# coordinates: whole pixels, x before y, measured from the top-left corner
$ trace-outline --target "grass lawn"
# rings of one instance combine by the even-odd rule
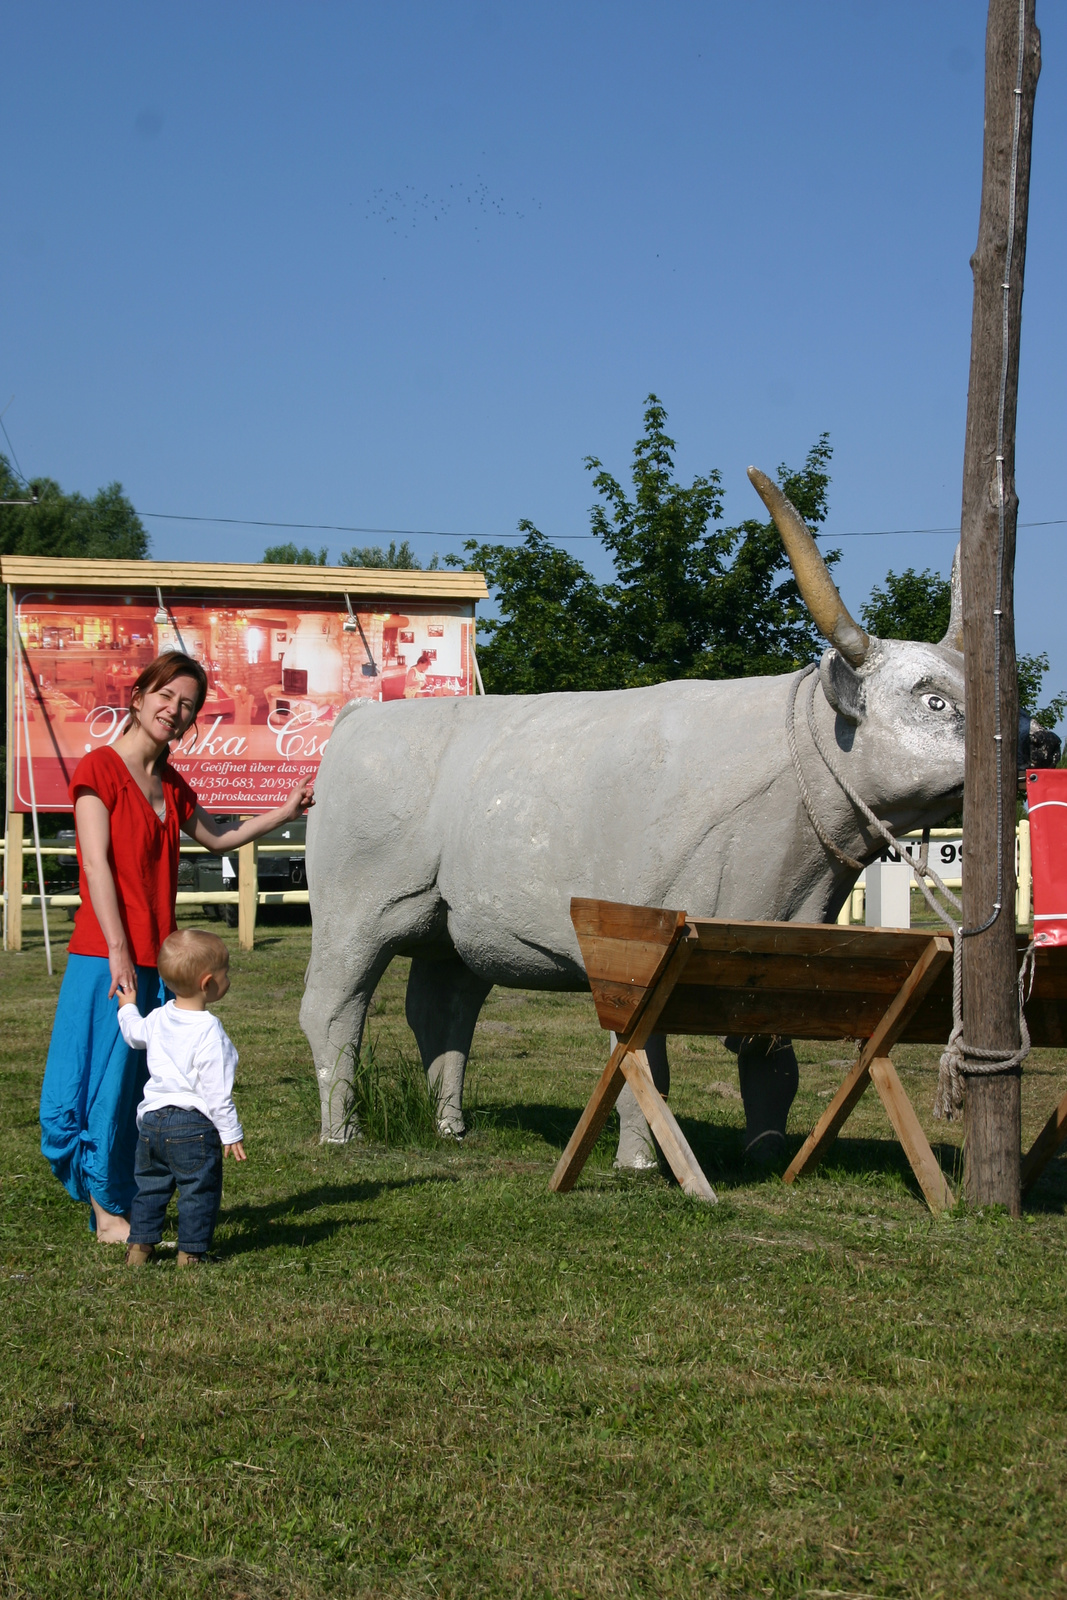
[[[318,1147],[318,1098],[297,1016],[310,929],[278,913],[251,956],[234,953],[232,990],[219,1011],[241,1053],[237,1095],[250,1161],[228,1166],[214,1265],[178,1275],[170,1258],[134,1274],[88,1236],[86,1212],[68,1201],[39,1156],[36,1103],[59,979],[46,978],[39,928],[30,918],[26,951],[0,957],[2,986],[0,1592],[5,1596],[285,1597],[340,1596],[1047,1596],[1067,1593],[1067,1160],[1050,1167],[1021,1222],[972,1213],[931,1220],[872,1090],[821,1172],[792,1189],[744,1162],[735,1061],[713,1040],[676,1041],[672,1103],[721,1200],[714,1208],[689,1200],[657,1175],[616,1175],[604,1139],[573,1195],[551,1196],[547,1179],[606,1055],[589,997],[494,991],[482,1015],[467,1089],[474,1130],[460,1148]],[[799,1045],[801,1088],[790,1125],[799,1144],[841,1076],[848,1047]],[[947,1164],[958,1159],[958,1129],[930,1124],[937,1052],[917,1047],[898,1052],[902,1078]],[[1029,1140],[1067,1084],[1067,1054],[1037,1052],[1024,1073],[1024,1136]],[[372,1026],[383,1062],[414,1049],[403,1020],[403,964],[396,962],[381,987]]]

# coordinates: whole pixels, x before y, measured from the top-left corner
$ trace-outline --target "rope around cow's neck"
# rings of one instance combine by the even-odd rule
[[[962,903],[928,863],[928,830],[924,830],[923,848],[917,861],[911,857],[905,846],[875,814],[840,771],[824,745],[815,720],[816,667],[812,663],[796,674],[790,687],[786,716],[787,743],[801,798],[814,831],[824,846],[852,871],[863,871],[864,863],[848,855],[835,842],[821,822],[805,780],[796,739],[796,700],[802,681],[812,678],[806,706],[807,724],[815,749],[839,787],[872,829],[912,867],[913,876],[928,905],[953,933],[953,1026],[947,1046],[940,1059],[938,1083],[933,1116],[952,1121],[962,1113],[965,1076],[1002,1074],[1019,1066],[1030,1052],[1030,1038],[1023,1007],[1033,981],[1035,944],[1031,942],[1023,958],[1018,977],[1020,1048],[1009,1053],[964,1044],[962,1014],[962,925],[935,896],[936,891],[962,919]],[[930,889],[927,878],[936,886]]]

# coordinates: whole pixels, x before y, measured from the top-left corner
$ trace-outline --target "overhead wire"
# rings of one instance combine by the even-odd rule
[[[470,532],[315,523],[193,514],[167,513],[137,510],[136,514],[142,518],[214,525],[266,528],[295,532],[333,532],[395,538],[425,538],[488,542],[523,539],[527,535],[518,531],[497,534],[491,538]],[[936,535],[953,535],[959,538],[959,526],[946,525],[920,528],[903,528],[879,530],[848,530],[840,532],[820,531],[820,536],[826,539]],[[26,488],[31,487],[23,472],[3,420],[7,407],[0,414],[0,428],[8,445],[18,481]],[[584,542],[599,539],[599,534],[546,535],[550,543]],[[1017,528],[1041,528],[1067,525],[1067,518],[1017,522]],[[39,503],[36,498],[31,502],[2,502],[13,505]]]
[[[494,542],[504,539],[521,539],[527,536],[517,531],[497,534],[491,538],[473,533],[441,530],[358,526],[153,512],[140,510],[136,513],[142,518],[222,525],[269,528],[289,531],[326,532],[408,538],[420,537]],[[937,527],[831,532],[822,529],[819,536],[831,540],[856,537],[890,537],[916,535],[950,534],[959,537],[959,526],[946,526]],[[547,536],[551,542],[567,542],[597,540],[599,535],[588,533],[580,534]],[[1035,528],[1067,525],[1067,518],[1017,523],[1018,528]]]

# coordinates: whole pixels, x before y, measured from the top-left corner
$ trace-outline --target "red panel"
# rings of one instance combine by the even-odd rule
[[[1027,772],[1027,801],[1030,820],[1035,940],[1040,945],[1067,946],[1067,769],[1053,769]]]

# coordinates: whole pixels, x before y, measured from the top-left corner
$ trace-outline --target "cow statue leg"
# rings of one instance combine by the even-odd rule
[[[362,959],[353,953],[341,956],[328,940],[314,938],[299,1021],[312,1049],[320,1095],[321,1115],[321,1143],[345,1143],[359,1132],[352,1108],[353,1074],[370,1000],[391,959],[391,951],[378,947],[366,951]]]
[[[797,1059],[790,1039],[783,1036],[730,1036],[723,1041],[728,1048],[737,1052],[739,1083],[746,1119],[745,1152],[751,1158],[768,1164],[778,1160],[784,1149],[788,1114],[797,1091],[799,1078]]]
[[[406,1017],[416,1039],[431,1090],[437,1099],[438,1132],[459,1139],[466,1132],[462,1111],[462,1098],[465,1070],[480,1009],[493,985],[475,976],[459,957],[435,960],[417,956],[412,960],[406,996]]]
[[[619,1169],[646,1170],[657,1166],[658,1160],[654,1138],[629,1084],[624,1084],[617,1102],[620,1124],[620,1135],[614,1166]],[[656,1088],[665,1099],[670,1086],[670,1071],[665,1034],[653,1033],[649,1037],[644,1048]],[[617,1042],[616,1034],[611,1033],[612,1050]]]

